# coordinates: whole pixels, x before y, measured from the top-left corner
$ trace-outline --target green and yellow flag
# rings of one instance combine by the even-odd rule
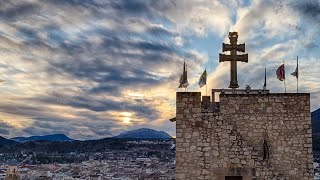
[[[200,88],[204,86],[205,85],[206,85],[207,78],[207,74],[206,69],[205,70],[201,76],[199,80],[199,83],[198,83],[200,87]]]

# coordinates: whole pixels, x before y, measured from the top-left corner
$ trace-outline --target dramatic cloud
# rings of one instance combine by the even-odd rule
[[[175,115],[175,96],[182,67],[183,61],[187,62],[190,90],[198,91],[197,81],[205,67],[209,72],[208,89],[227,87],[229,80],[229,63],[219,64],[216,58],[221,50],[221,44],[228,41],[227,33],[234,30],[239,32],[239,43],[245,43],[249,54],[249,64],[239,63],[239,82],[242,88],[248,83],[254,88],[261,88],[264,66],[268,68],[268,86],[272,92],[284,91],[282,85],[275,77],[274,70],[285,59],[288,72],[295,70],[295,57],[299,55],[301,63],[301,78],[300,89],[304,92],[312,92],[312,103],[313,109],[319,106],[318,90],[319,72],[315,64],[319,58],[318,43],[320,39],[317,32],[319,17],[319,3],[314,1],[277,1],[247,0],[229,1],[209,0],[193,1],[153,0],[149,1],[137,0],[130,1],[74,0],[67,1],[61,0],[26,0],[0,2],[0,92],[0,136],[7,137],[63,133],[77,139],[92,139],[113,136],[125,130],[147,127],[164,130],[175,136],[175,124],[168,121]],[[295,92],[295,77],[287,77],[287,91]],[[204,87],[200,91],[205,92]]]
[[[239,85],[243,88],[247,85],[251,85],[251,87],[261,89],[263,85],[264,68],[267,67],[267,84],[269,89],[273,92],[284,92],[284,84],[276,79],[275,71],[285,60],[287,75],[286,83],[288,92],[296,92],[296,79],[289,74],[294,71],[296,67],[296,57],[299,56],[300,66],[299,68],[300,72],[300,88],[301,92],[312,92],[312,108],[313,110],[319,107],[319,98],[313,95],[316,91],[314,87],[318,84],[317,77],[320,77],[318,67],[311,64],[319,58],[318,43],[320,36],[317,30],[319,26],[319,9],[319,1],[252,1],[250,6],[242,6],[238,8],[234,26],[230,29],[239,32],[239,43],[246,43],[246,50],[249,54],[249,63],[244,63],[238,62]],[[215,70],[210,74],[209,81],[210,87],[218,88],[222,86],[226,87],[229,83],[229,63],[222,63],[217,66]],[[229,43],[229,41],[226,37],[223,41]]]

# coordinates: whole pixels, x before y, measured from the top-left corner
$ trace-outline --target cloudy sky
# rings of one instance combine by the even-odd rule
[[[167,120],[175,116],[175,91],[181,91],[177,87],[184,59],[188,65],[189,91],[206,91],[197,87],[198,78],[206,67],[209,73],[208,88],[226,88],[229,84],[229,63],[218,63],[218,57],[223,42],[228,43],[227,35],[229,31],[239,31],[239,43],[246,43],[246,50],[249,54],[249,63],[238,63],[238,79],[241,89],[248,84],[253,88],[262,88],[265,67],[267,67],[267,86],[273,92],[284,92],[283,82],[276,79],[275,70],[284,60],[286,64],[288,92],[295,92],[295,77],[289,75],[294,71],[297,55],[300,62],[300,92],[311,92],[312,111],[320,107],[320,52],[319,48],[320,8],[320,1],[316,0],[273,0],[196,0],[147,0],[108,1],[102,0],[29,0],[21,1],[0,1],[0,136],[8,138],[19,136],[40,135],[56,133],[63,133],[74,139],[94,139],[112,136],[127,130],[147,127],[165,131],[175,136],[175,124]]]

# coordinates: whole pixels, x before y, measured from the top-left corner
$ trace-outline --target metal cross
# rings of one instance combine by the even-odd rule
[[[229,88],[233,88],[233,92],[235,92],[235,88],[237,88],[239,87],[237,79],[237,61],[246,62],[248,62],[248,54],[237,55],[237,51],[241,52],[245,52],[245,44],[238,44],[237,46],[238,33],[236,32],[229,32],[229,36],[230,44],[225,44],[224,42],[222,46],[223,52],[228,51],[230,51],[230,55],[221,54],[220,52],[219,57],[219,62],[221,62],[230,61],[231,77]]]

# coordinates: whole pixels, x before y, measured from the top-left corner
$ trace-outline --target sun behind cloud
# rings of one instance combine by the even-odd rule
[[[130,124],[131,123],[131,119],[132,113],[128,112],[121,112],[122,118],[123,123],[126,124]]]
[[[123,120],[124,123],[126,124],[130,124],[131,122],[131,121],[130,117],[125,117]]]

